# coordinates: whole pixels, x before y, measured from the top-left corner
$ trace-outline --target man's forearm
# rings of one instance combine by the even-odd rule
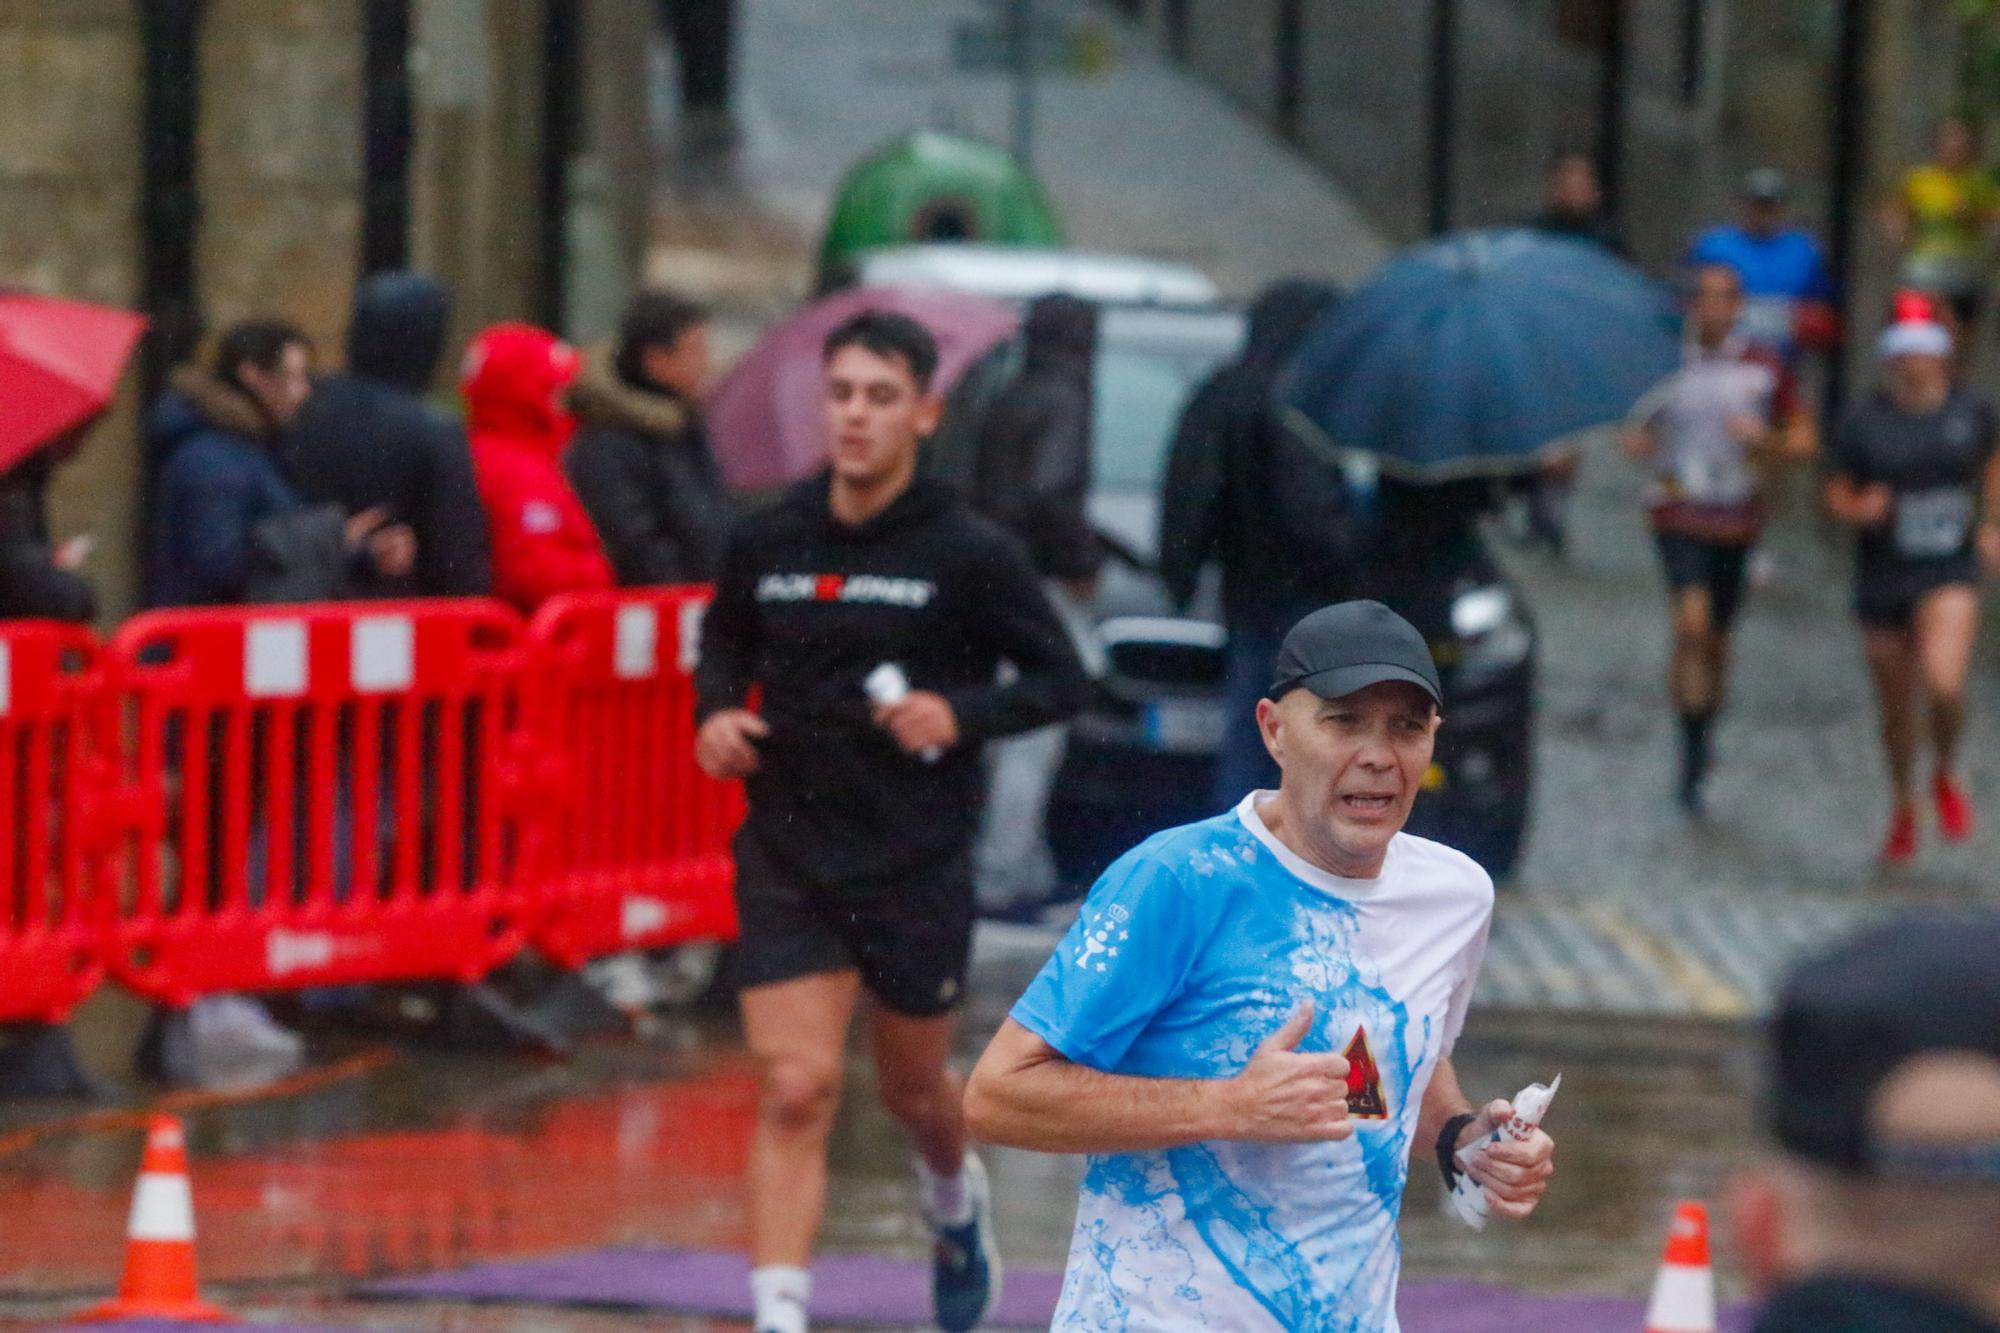
[[[1434,1147],[1447,1122],[1455,1116],[1477,1111],[1463,1093],[1450,1058],[1440,1058],[1420,1106],[1413,1149],[1420,1153],[1426,1153]]]
[[[977,1138],[995,1144],[1051,1153],[1100,1153],[1142,1151],[1173,1147],[1224,1136],[1224,1082],[1211,1080],[1165,1079],[1107,1074],[1058,1059],[1036,1061],[1001,1071],[980,1065],[968,1085],[965,1108],[968,1127]]]

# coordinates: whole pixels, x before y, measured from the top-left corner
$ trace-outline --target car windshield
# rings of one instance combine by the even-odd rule
[[[1182,411],[1195,388],[1218,364],[1238,353],[1245,329],[1241,314],[1218,309],[1187,311],[1112,306],[1101,309],[1095,374],[1094,457],[1097,487],[1123,491],[1153,491],[1160,485],[1167,452]]]

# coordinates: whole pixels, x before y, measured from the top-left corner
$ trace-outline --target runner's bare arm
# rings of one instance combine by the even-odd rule
[[[1982,564],[1989,577],[2000,575],[2000,450],[1996,450],[1987,462],[1983,478],[1981,516],[1977,537],[1977,546]]]
[[[1312,1012],[1308,1005],[1263,1043],[1242,1072],[1230,1080],[1166,1079],[1104,1073],[1072,1062],[1044,1040],[1010,1018],[1002,1026],[969,1079],[964,1106],[969,1131],[986,1142],[1052,1153],[1090,1153],[1144,1151],[1215,1139],[1299,1143],[1345,1139],[1354,1132],[1346,1108],[1347,1061],[1338,1055],[1299,1053],[1295,1048],[1311,1026]]]
[[[1547,1134],[1539,1129],[1524,1143],[1505,1139],[1487,1150],[1484,1160],[1470,1174],[1483,1186],[1492,1212],[1517,1221],[1530,1215],[1546,1190],[1554,1169],[1554,1144]],[[1498,1099],[1481,1108],[1474,1107],[1463,1093],[1450,1058],[1442,1057],[1432,1078],[1419,1111],[1416,1146],[1433,1145],[1452,1116],[1477,1111],[1479,1117],[1465,1127],[1459,1137],[1459,1146],[1476,1141],[1513,1116],[1512,1103]]]
[[[1833,472],[1825,483],[1824,499],[1827,512],[1835,521],[1857,527],[1874,527],[1887,519],[1892,496],[1888,487],[1881,483],[1863,484],[1845,473]]]

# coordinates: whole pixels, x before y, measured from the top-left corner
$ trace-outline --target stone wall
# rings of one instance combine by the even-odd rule
[[[359,258],[362,158],[362,55],[359,0],[208,0],[200,53],[202,107],[196,159],[202,209],[197,256],[197,284],[209,328],[217,332],[238,319],[272,314],[290,318],[315,338],[323,365],[337,361]]]

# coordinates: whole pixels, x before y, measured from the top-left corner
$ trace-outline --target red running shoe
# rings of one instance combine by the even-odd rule
[[[1940,774],[1934,778],[1933,791],[1941,835],[1948,842],[1960,842],[1970,838],[1974,830],[1975,821],[1973,809],[1962,787],[1951,776]]]
[[[1886,866],[1898,866],[1907,864],[1915,858],[1918,847],[1917,821],[1914,809],[1906,805],[1898,805],[1893,812],[1889,830],[1881,849],[1880,860]]]

